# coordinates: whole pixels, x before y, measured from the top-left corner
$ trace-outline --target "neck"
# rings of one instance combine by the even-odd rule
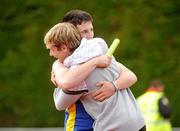
[[[61,64],[62,62],[63,64],[64,60],[58,58],[58,60]]]

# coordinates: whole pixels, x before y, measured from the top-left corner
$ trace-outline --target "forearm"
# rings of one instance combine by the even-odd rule
[[[64,110],[69,106],[77,101],[81,96],[81,94],[77,95],[69,95],[63,92],[62,89],[58,88],[57,87],[54,91],[54,92],[53,96],[56,109],[60,111]]]
[[[131,71],[123,65],[119,63],[118,64],[121,70],[121,73],[119,77],[116,81],[114,81],[115,86],[116,84],[117,89],[123,89],[131,87],[132,85],[136,83],[137,79],[136,75]]]
[[[63,75],[62,77],[62,74],[55,74],[56,76],[56,81],[61,87],[61,88],[65,89],[69,89],[74,87],[75,86],[76,86],[82,81],[95,69],[97,65],[97,61],[93,59],[83,64],[77,66],[77,67],[67,70]]]
[[[127,68],[121,64],[119,63],[117,63],[119,68],[121,71],[118,78],[114,81],[108,82],[110,81],[101,81],[96,84],[96,86],[100,87],[99,89],[92,94],[93,99],[97,100],[98,101],[102,101],[109,98],[118,90],[129,88],[131,86],[137,81],[137,78],[135,74]]]

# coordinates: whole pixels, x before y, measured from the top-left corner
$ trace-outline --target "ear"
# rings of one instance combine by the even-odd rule
[[[53,51],[57,51],[58,50],[56,46],[52,46],[51,49]]]
[[[60,48],[61,51],[65,51],[65,52],[69,50],[68,46],[64,44],[62,44]]]

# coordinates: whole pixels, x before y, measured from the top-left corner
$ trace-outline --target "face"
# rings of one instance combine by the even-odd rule
[[[71,54],[68,47],[66,45],[62,45],[59,50],[55,45],[51,45],[51,46],[47,48],[50,50],[49,55],[54,57],[60,60],[60,62],[64,62],[65,58],[67,57]]]
[[[83,24],[79,25],[76,26],[79,31],[80,31],[81,37],[89,39],[92,39],[94,36],[93,26],[91,21],[86,21],[88,22],[83,22],[81,23]]]

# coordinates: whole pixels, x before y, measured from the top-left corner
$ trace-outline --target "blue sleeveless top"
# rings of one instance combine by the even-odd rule
[[[69,107],[66,109],[65,113],[64,130],[67,131],[93,131],[93,124],[94,120],[92,118],[85,110],[83,105],[80,101],[79,99],[77,102],[73,104]]]

